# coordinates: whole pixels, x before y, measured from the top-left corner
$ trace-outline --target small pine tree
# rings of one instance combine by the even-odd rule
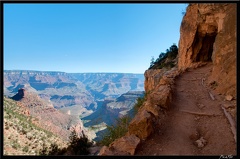
[[[150,64],[150,68],[154,65],[155,61],[153,56],[152,56]]]

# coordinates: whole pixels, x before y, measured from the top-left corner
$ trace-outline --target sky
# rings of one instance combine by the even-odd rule
[[[6,4],[5,2],[3,13],[3,37],[4,39],[3,44],[4,48],[3,56],[4,70],[27,70],[50,71],[58,71],[70,73],[104,72],[117,73],[143,73],[149,68],[152,57],[157,58],[161,52],[165,52],[173,43],[177,45],[180,37],[180,25],[183,17],[182,12],[186,11],[187,3],[181,3],[180,4],[172,3],[168,4],[164,3],[118,3],[120,4],[112,3],[75,3],[63,3],[45,3],[31,3],[33,4],[21,3],[16,4],[12,3]]]

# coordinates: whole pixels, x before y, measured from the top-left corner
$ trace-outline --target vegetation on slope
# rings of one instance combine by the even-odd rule
[[[18,106],[16,102],[11,99],[4,97],[4,136],[3,134],[4,142],[4,155],[39,155],[42,148],[44,144],[48,146],[52,144],[56,144],[60,147],[64,147],[67,144],[63,141],[57,136],[48,131],[41,128],[37,126],[37,125],[33,123],[36,122],[36,119],[30,116],[24,114],[24,112],[28,111],[26,108]]]
[[[69,143],[61,139],[61,138],[50,132],[37,126],[34,122],[37,122],[35,118],[25,114],[28,110],[24,107],[18,106],[16,101],[8,98],[4,97],[4,136],[3,134],[4,142],[4,155],[85,155],[89,154],[88,148],[92,146],[93,144],[83,133],[83,137],[78,137],[76,132],[74,130],[69,137]]]
[[[89,141],[89,140],[86,135],[82,132],[83,134],[83,136],[79,137],[78,136],[75,130],[73,130],[70,135],[69,138],[69,140],[68,147],[60,148],[56,144],[52,144],[50,147],[46,147],[46,145],[42,150],[40,154],[40,155],[44,156],[51,155],[57,156],[55,155],[86,155],[90,154],[89,148],[93,145],[93,142]]]
[[[177,48],[176,44],[173,44],[170,48],[166,50],[166,53],[163,53],[163,52],[159,54],[159,56],[155,61],[153,57],[151,60],[151,61],[149,69],[158,69],[167,68],[171,68],[175,66],[175,61],[173,60],[177,57],[178,53],[178,46]]]

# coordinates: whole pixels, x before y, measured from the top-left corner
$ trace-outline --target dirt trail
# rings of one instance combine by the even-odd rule
[[[208,79],[207,78],[212,68],[212,64],[211,63],[196,69],[190,69],[178,77],[175,84],[173,92],[173,99],[172,104],[165,118],[161,121],[162,125],[159,126],[158,131],[142,143],[136,151],[136,155],[183,155],[236,155],[236,144],[231,131],[229,123],[221,108],[220,104],[233,104],[237,101],[224,101],[224,97],[216,94],[213,89],[208,88],[205,81],[202,86],[202,78]],[[194,142],[202,137],[207,142],[201,141],[198,145]],[[215,100],[210,97],[209,92],[214,96]],[[207,115],[198,115],[193,113],[205,114]]]

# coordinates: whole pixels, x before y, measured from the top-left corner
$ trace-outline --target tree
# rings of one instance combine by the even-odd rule
[[[175,66],[173,65],[175,65],[173,61],[169,61],[170,60],[172,60],[176,58],[178,53],[178,48],[176,44],[174,42],[169,49],[166,49],[166,53],[161,52],[159,55],[159,56],[155,61],[154,63],[154,58],[152,57],[149,69],[162,69],[164,67],[169,67],[171,68]],[[165,61],[168,59],[169,59],[168,62]]]
[[[83,132],[82,130],[82,132],[83,136],[79,138],[75,130],[73,130],[70,135],[69,137],[70,141],[70,146],[72,149],[75,155],[88,155],[90,153],[88,149],[89,148],[93,145],[93,143],[89,141],[87,137]]]
[[[154,57],[152,56],[150,64],[150,68],[154,65],[155,61]]]
[[[164,54],[163,52],[159,54],[159,58],[160,60],[165,56],[165,52]]]
[[[175,43],[170,47],[170,52],[177,52],[178,50],[178,48]]]

